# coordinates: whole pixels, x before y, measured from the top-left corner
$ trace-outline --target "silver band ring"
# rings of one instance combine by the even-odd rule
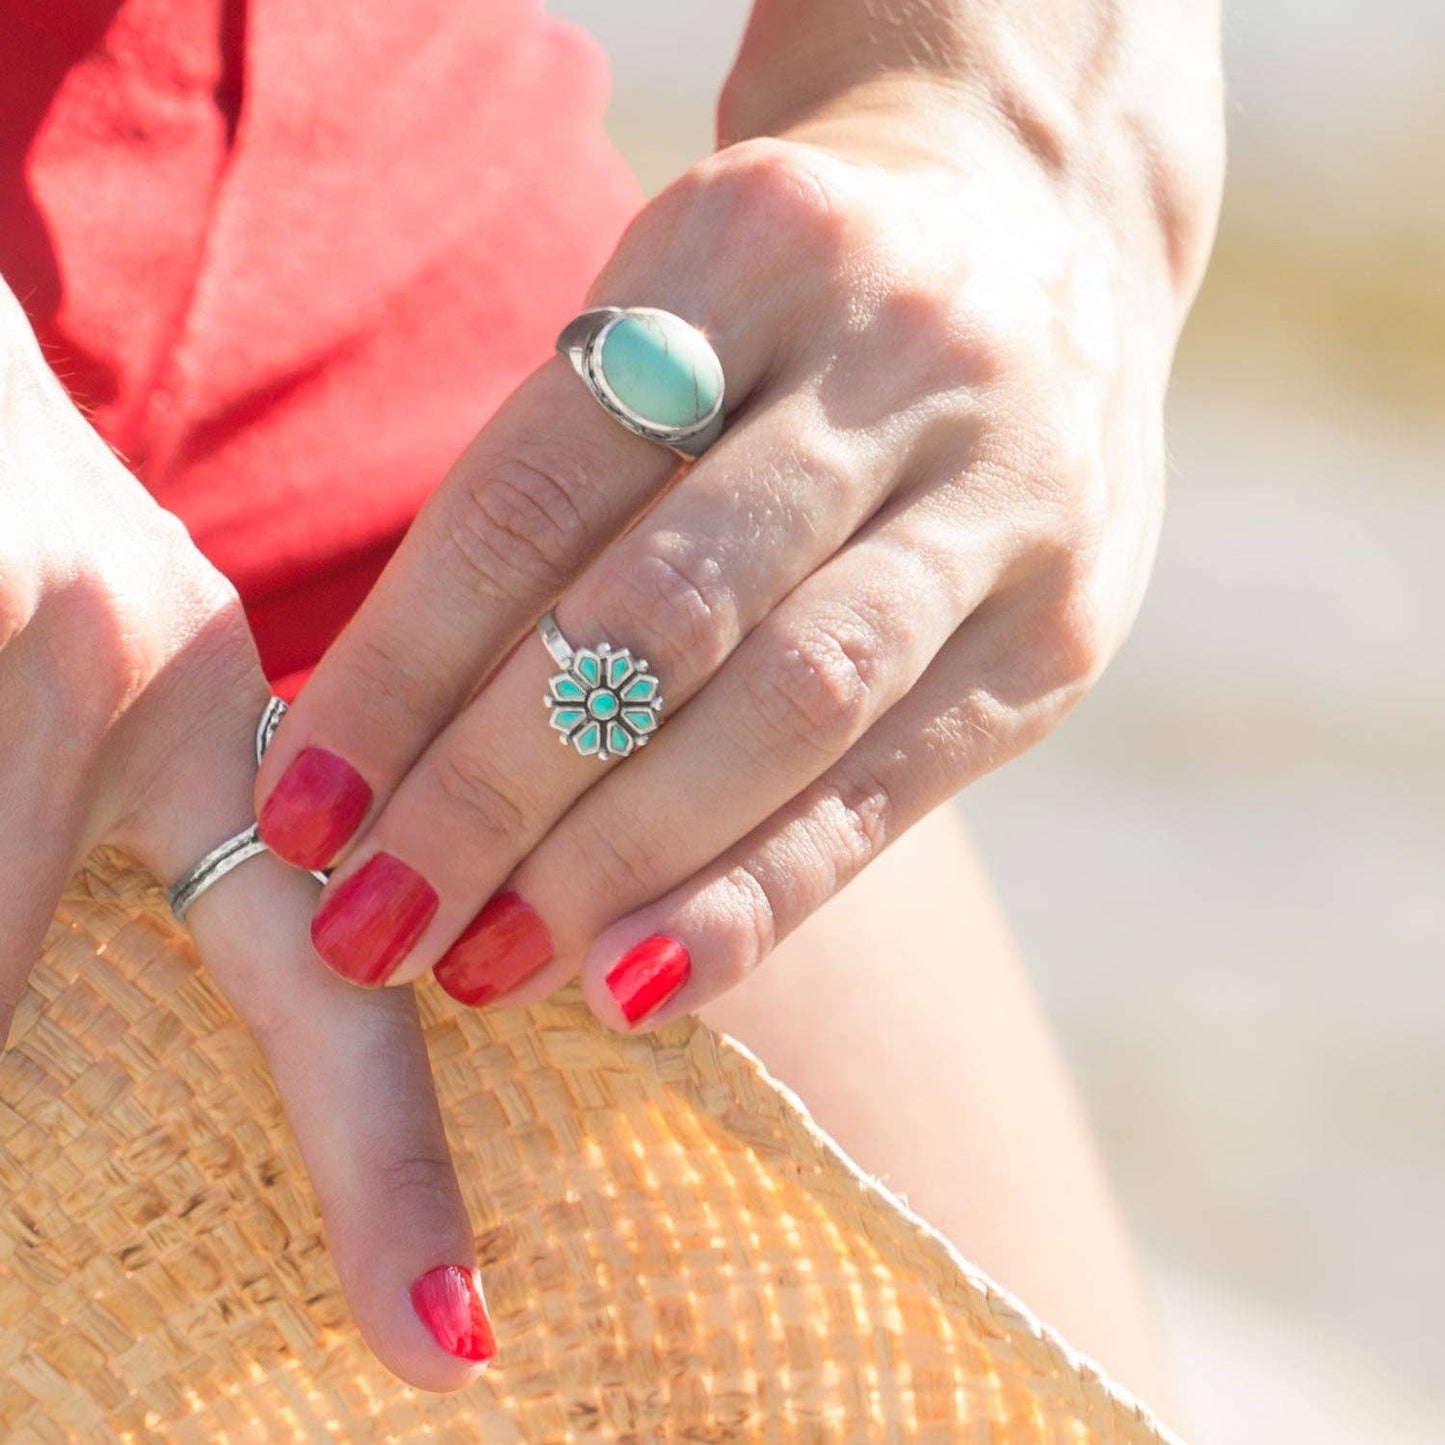
[[[259,837],[258,825],[254,823],[247,828],[210,851],[167,890],[167,898],[175,918],[182,923],[188,911],[197,899],[228,873],[250,858],[268,850]],[[287,703],[273,696],[268,702],[258,723],[255,739],[255,754],[258,767],[287,709]],[[313,875],[324,883],[327,874],[317,871]]]
[[[715,349],[700,330],[670,311],[648,307],[603,307],[582,312],[563,329],[556,345],[601,406],[624,427],[643,438],[663,444],[685,459],[695,459],[716,441],[724,426],[724,373]]]
[[[560,671],[551,677],[543,701],[549,715],[549,725],[560,734],[560,743],[572,746],[581,757],[595,756],[603,761],[626,757],[646,744],[657,728],[663,703],[660,683],[645,659],[636,658],[627,648],[616,648],[603,641],[592,648],[574,650],[563,636],[551,612],[546,614],[537,623],[538,634]]]
[[[257,824],[252,823],[248,828],[209,852],[168,891],[167,897],[176,920],[183,923],[187,912],[195,900],[233,869],[250,858],[268,850],[259,837]]]

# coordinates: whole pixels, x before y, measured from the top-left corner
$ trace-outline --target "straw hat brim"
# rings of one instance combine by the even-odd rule
[[[1146,1411],[844,1156],[747,1051],[692,1021],[632,1039],[601,1029],[572,990],[528,1010],[464,1011],[430,988],[421,993],[426,1033],[502,1351],[479,1385],[459,1395],[431,1396],[400,1384],[374,1360],[349,1324],[302,1166],[256,1046],[197,962],[152,880],[114,853],[99,853],[72,882],[0,1065],[0,1433],[6,1441],[186,1442],[251,1441],[819,1441],[1177,1443]]]

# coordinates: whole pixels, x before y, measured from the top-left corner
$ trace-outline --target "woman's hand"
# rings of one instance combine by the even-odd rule
[[[312,926],[317,951],[338,974],[366,986],[409,980],[428,968],[462,1001],[533,1000],[579,971],[596,1014],[614,1026],[661,1023],[729,988],[915,819],[1050,730],[1096,678],[1131,624],[1149,569],[1161,512],[1161,412],[1171,353],[1212,233],[1218,174],[1217,89],[1209,26],[1181,2],[1182,38],[1150,61],[1163,7],[1149,7],[1125,37],[1099,24],[1075,45],[1062,4],[1035,55],[1026,6],[986,7],[995,30],[893,65],[885,41],[798,40],[798,15],[830,10],[820,1],[761,7],[723,106],[724,132],[738,136],[646,207],[593,289],[589,305],[663,306],[704,329],[726,367],[729,423],[721,439],[674,484],[675,457],[615,425],[559,357],[539,367],[461,458],[288,717],[257,782],[262,834],[276,851],[307,867],[339,863]],[[645,751],[606,765],[559,746],[541,703],[556,666],[531,629],[550,607],[578,647],[603,639],[648,659],[667,693],[667,720]],[[936,16],[966,7],[897,6]]]
[[[178,520],[158,507],[78,414],[49,371],[14,298],[0,286],[0,879],[0,1038],[7,1031],[61,893],[82,858],[102,841],[120,846],[169,883],[251,819],[255,728],[268,693],[238,599],[194,547]],[[204,960],[264,1050],[319,1195],[339,1275],[366,1339],[391,1368],[419,1386],[447,1390],[471,1379],[477,1366],[448,1352],[427,1332],[409,1298],[414,1282],[438,1265],[473,1265],[473,1239],[449,1161],[412,1000],[407,991],[365,996],[316,967],[305,934],[318,890],[309,878],[264,856],[245,863],[197,900],[188,918]]]

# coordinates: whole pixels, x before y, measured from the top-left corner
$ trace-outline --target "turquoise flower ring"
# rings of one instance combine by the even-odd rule
[[[580,756],[607,760],[626,757],[646,743],[657,728],[663,703],[660,684],[645,660],[635,658],[629,650],[602,643],[591,649],[572,650],[549,612],[538,622],[538,632],[549,653],[561,670],[550,678],[544,702],[551,727],[559,733],[562,745],[571,745]]]
[[[602,407],[621,424],[638,435],[667,446],[685,458],[697,458],[719,437],[724,424],[725,377],[717,354],[702,332],[675,314],[654,307],[604,307],[583,312],[564,329],[556,344]]]

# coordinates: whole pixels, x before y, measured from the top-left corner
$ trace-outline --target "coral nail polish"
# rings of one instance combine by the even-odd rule
[[[431,1270],[413,1283],[410,1295],[415,1310],[442,1349],[459,1358],[475,1362],[488,1362],[496,1353],[495,1336],[488,1316],[476,1271],[444,1264]]]
[[[555,950],[550,932],[536,911],[515,891],[506,891],[489,900],[435,967],[434,976],[446,993],[463,1004],[478,1007],[516,987],[551,959]]]
[[[605,981],[629,1024],[635,1023],[659,1007],[678,992],[690,978],[691,960],[688,949],[677,940],[665,935],[655,935],[636,945],[624,955],[607,975]]]
[[[338,975],[363,986],[379,986],[390,976],[434,916],[439,900],[437,892],[419,872],[389,853],[375,854],[355,873],[337,885],[311,921],[311,939],[318,954]]]
[[[294,866],[315,870],[327,866],[359,828],[372,802],[373,792],[359,772],[341,757],[317,746],[305,749],[292,760],[261,809],[258,820],[260,837],[270,850]]]

